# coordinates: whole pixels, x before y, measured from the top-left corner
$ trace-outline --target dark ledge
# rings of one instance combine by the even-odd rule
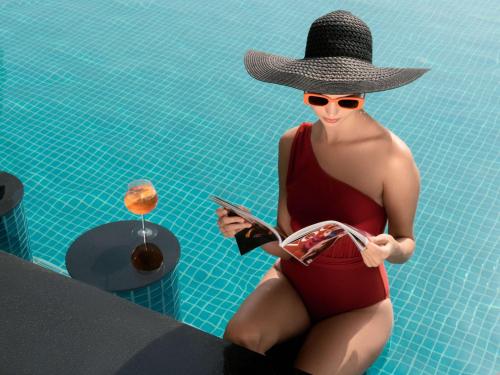
[[[276,355],[264,356],[230,343],[192,327],[91,286],[64,276],[4,252],[0,251],[0,349],[0,374],[120,374],[204,374],[305,374],[291,368],[284,359],[287,354],[280,353],[279,346],[271,350]],[[292,340],[284,346],[295,347]]]

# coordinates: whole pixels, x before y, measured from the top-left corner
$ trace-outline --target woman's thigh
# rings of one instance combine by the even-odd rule
[[[277,267],[273,266],[263,277],[253,292],[246,298],[228,324],[223,338],[258,352],[263,353],[275,344],[305,331],[310,325],[310,318],[302,301],[290,283]]]
[[[391,300],[388,298],[370,306],[339,314],[321,321],[312,327],[296,359],[295,367],[311,373],[321,375],[326,374],[331,375],[335,374],[348,375],[361,374],[373,364],[382,351],[392,332],[393,322],[393,310]]]

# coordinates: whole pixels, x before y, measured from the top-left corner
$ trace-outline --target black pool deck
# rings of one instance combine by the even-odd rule
[[[45,374],[97,375],[102,374],[136,375],[141,374],[253,374],[306,374],[291,367],[290,353],[296,352],[300,337],[273,348],[264,356],[233,344],[166,316],[140,306],[112,294],[49,270],[0,250],[0,375]]]

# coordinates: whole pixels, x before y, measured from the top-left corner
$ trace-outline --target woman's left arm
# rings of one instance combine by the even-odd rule
[[[400,144],[396,147],[397,151],[389,158],[383,185],[383,200],[388,220],[388,234],[383,233],[369,238],[370,240],[362,254],[365,262],[368,266],[375,267],[386,260],[392,263],[405,263],[413,254],[416,246],[413,230],[413,225],[418,199],[420,187],[420,175],[410,150],[406,145]]]

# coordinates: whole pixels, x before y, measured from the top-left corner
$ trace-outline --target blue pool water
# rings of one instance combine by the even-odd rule
[[[298,58],[303,56],[307,32],[313,19],[335,9],[347,9],[367,22],[374,36],[374,65],[400,67],[431,67],[431,71],[415,82],[399,89],[367,95],[366,111],[405,141],[411,149],[421,174],[421,190],[415,222],[416,253],[406,264],[387,264],[396,321],[391,339],[369,374],[493,374],[499,371],[499,263],[500,161],[499,152],[500,10],[493,2],[412,1],[319,1],[312,2],[211,0],[202,2],[138,0],[105,1],[27,0],[0,3],[0,168],[18,176],[26,186],[25,205],[35,262],[66,274],[64,259],[69,244],[84,231],[106,222],[135,219],[122,205],[127,182],[138,177],[152,179],[159,193],[159,207],[146,218],[170,229],[179,238],[182,253],[179,271],[182,321],[221,337],[226,323],[272,263],[273,257],[260,250],[240,258],[234,242],[219,235],[211,194],[220,195],[245,206],[270,223],[275,223],[277,204],[277,145],[284,130],[315,118],[297,90],[255,81],[245,72],[242,57],[249,47]]]

